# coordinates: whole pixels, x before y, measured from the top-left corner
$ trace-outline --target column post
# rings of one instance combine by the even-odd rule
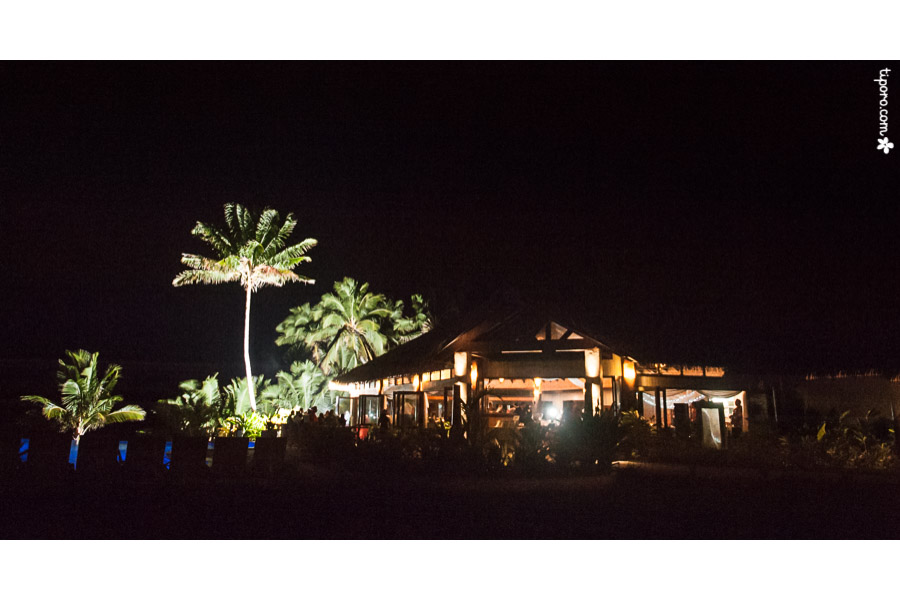
[[[657,386],[655,389],[655,396],[656,418],[656,423],[657,431],[660,431],[662,427],[662,421],[661,398],[661,389]]]
[[[602,382],[603,370],[601,360],[601,353],[599,348],[595,347],[584,351],[585,375],[584,408],[584,418],[592,417],[598,402],[601,412],[603,409],[602,397],[603,391]]]

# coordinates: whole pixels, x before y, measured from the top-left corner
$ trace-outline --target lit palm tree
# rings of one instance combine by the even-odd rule
[[[276,382],[269,386],[263,396],[267,396],[274,408],[298,408],[304,411],[315,405],[328,406],[333,406],[328,397],[328,384],[330,380],[313,361],[295,361],[290,368],[290,372],[280,371],[276,376]]]
[[[297,244],[286,247],[286,242],[298,222],[291,213],[281,221],[278,211],[266,208],[258,218],[242,205],[228,203],[224,207],[227,229],[223,230],[198,221],[191,233],[211,246],[217,255],[215,260],[192,254],[182,254],[182,262],[190,269],[179,274],[173,281],[174,286],[200,283],[215,284],[238,281],[246,292],[244,335],[244,359],[251,411],[256,412],[256,405],[249,353],[249,329],[251,296],[254,291],[266,285],[281,286],[287,282],[314,283],[314,280],[298,275],[292,271],[300,264],[311,259],[305,254],[318,242],[310,237]]]
[[[233,378],[230,383],[223,388],[222,392],[225,403],[230,413],[234,416],[246,415],[249,407],[251,412],[256,412],[257,408],[252,403],[256,400],[251,401],[251,393],[255,394],[257,393],[262,394],[271,382],[263,375],[257,375],[252,378],[248,386],[248,378]]]
[[[276,345],[289,345],[288,357],[292,359],[300,357],[305,358],[310,355],[312,360],[317,365],[320,361],[321,355],[324,344],[318,341],[312,341],[307,345],[307,338],[320,327],[319,321],[321,314],[318,305],[314,308],[308,303],[289,309],[289,316],[276,327],[276,332],[280,334],[276,340]]]
[[[398,300],[395,305],[391,320],[392,330],[389,334],[391,345],[400,345],[414,339],[420,335],[434,329],[434,319],[431,313],[429,304],[422,295],[414,294],[411,297],[411,316],[404,315],[404,304],[402,300]]]
[[[176,398],[159,400],[160,405],[157,410],[178,429],[191,435],[212,434],[231,414],[226,397],[221,393],[217,373],[201,381],[195,380],[182,381],[179,385],[179,389],[182,393]]]
[[[128,405],[113,411],[114,404],[122,401],[122,397],[112,394],[121,373],[121,367],[117,365],[109,365],[101,377],[98,365],[98,353],[91,354],[84,350],[66,351],[66,360],[60,358],[57,376],[61,398],[60,405],[40,396],[22,396],[21,400],[43,405],[42,413],[47,419],[59,422],[65,431],[70,431],[77,445],[81,436],[90,431],[114,423],[143,420],[146,412],[137,405]]]
[[[316,362],[325,373],[344,372],[381,354],[387,349],[389,342],[385,323],[392,317],[394,306],[381,294],[375,294],[368,291],[368,283],[361,284],[350,278],[334,283],[334,293],[325,294],[317,305],[311,308],[299,307],[276,329],[282,334],[275,342],[279,345],[302,344],[313,354]]]

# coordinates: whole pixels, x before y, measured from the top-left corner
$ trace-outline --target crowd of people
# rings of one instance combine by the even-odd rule
[[[347,426],[347,413],[338,414],[333,410],[327,410],[324,414],[319,414],[318,407],[314,406],[305,411],[297,409],[292,411],[285,424],[289,426],[294,426],[302,424],[330,427],[343,427]]]

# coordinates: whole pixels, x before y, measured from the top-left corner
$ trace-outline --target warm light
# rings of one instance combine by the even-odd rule
[[[476,385],[478,377],[478,372],[477,365],[474,361],[471,366],[470,373],[470,378],[473,389]]]
[[[454,373],[456,377],[462,377],[465,375],[467,360],[467,354],[464,352],[454,352]]]
[[[502,377],[500,379],[499,377],[499,382],[502,383],[506,380]]]
[[[587,377],[595,378],[600,376],[600,352],[599,348],[594,348],[585,350],[584,356],[585,364],[585,372]]]
[[[539,377],[535,377],[533,381],[534,383],[534,389],[539,392],[541,389],[542,383],[542,379]]]
[[[601,395],[601,387],[597,384],[591,384],[591,395],[592,405],[596,406]]]
[[[419,375],[417,373],[413,378],[412,382],[414,389],[414,391],[419,391],[420,379]]]
[[[350,392],[353,388],[353,384],[340,384],[331,380],[328,384],[328,389],[332,391]]]
[[[636,376],[635,369],[635,365],[633,361],[625,361],[623,368],[623,374],[624,378],[629,385],[633,384]]]

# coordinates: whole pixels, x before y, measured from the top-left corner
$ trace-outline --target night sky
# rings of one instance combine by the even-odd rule
[[[272,375],[281,365],[274,329],[292,306],[317,299],[338,278],[351,275],[396,298],[423,291],[439,313],[470,310],[497,296],[521,295],[591,319],[604,331],[650,353],[744,363],[801,365],[805,369],[896,365],[900,332],[898,240],[898,149],[887,156],[877,150],[877,73],[889,63],[627,63],[352,63],[0,64],[0,187],[4,285],[1,359],[57,359],[67,347],[100,351],[102,360],[126,363],[204,363],[229,374],[240,375],[244,296],[238,285],[171,287],[182,252],[210,252],[189,233],[196,220],[220,223],[226,201],[295,212],[300,221],[294,237],[320,240],[303,272],[317,279],[317,285],[265,289],[253,297],[252,351],[256,369]],[[891,124],[900,133],[900,109]]]

